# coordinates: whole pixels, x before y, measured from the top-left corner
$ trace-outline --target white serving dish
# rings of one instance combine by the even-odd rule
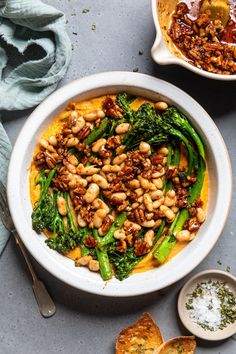
[[[131,296],[147,293],[167,287],[182,278],[196,267],[208,254],[213,247],[221,233],[229,211],[232,191],[232,181],[230,161],[227,150],[221,135],[213,121],[200,105],[188,95],[176,87],[164,81],[143,74],[126,72],[108,72],[98,74],[74,81],[54,92],[35,109],[26,122],[19,135],[13,150],[10,163],[8,177],[8,195],[10,210],[16,227],[26,247],[36,260],[53,275],[74,287],[96,294],[108,296]],[[45,235],[36,235],[31,226],[31,217],[32,209],[29,193],[29,169],[34,149],[38,140],[45,129],[70,100],[82,100],[106,94],[116,93],[126,91],[135,95],[147,97],[153,100],[164,100],[175,105],[188,116],[190,120],[203,139],[205,145],[209,175],[209,200],[207,212],[207,219],[201,228],[195,240],[190,243],[182,252],[165,265],[147,272],[133,275],[121,282],[115,278],[105,283],[98,274],[90,272],[85,268],[75,268],[74,262],[52,250],[45,243]]]
[[[190,64],[184,57],[180,58],[180,51],[172,44],[171,49],[167,45],[165,40],[164,40],[159,20],[158,9],[158,2],[161,0],[152,0],[152,10],[153,18],[156,30],[156,37],[153,45],[151,50],[151,54],[154,61],[159,64],[163,65],[167,65],[174,64],[182,66],[191,71],[197,74],[207,78],[226,81],[231,81],[236,80],[236,75],[224,75],[212,73],[198,68],[195,66]],[[163,6],[169,6],[168,1],[163,2],[164,0],[161,1],[166,5]],[[175,0],[170,0],[176,3],[178,2]],[[170,16],[167,12],[166,16]]]

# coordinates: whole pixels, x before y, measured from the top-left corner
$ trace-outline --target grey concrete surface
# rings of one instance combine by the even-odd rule
[[[134,321],[145,311],[150,312],[161,328],[166,339],[187,333],[179,322],[176,311],[177,294],[181,287],[192,274],[210,268],[225,269],[230,265],[232,273],[236,274],[235,228],[236,198],[234,194],[231,211],[221,237],[214,249],[200,266],[185,278],[160,294],[155,293],[134,298],[102,298],[73,289],[54,278],[34,262],[38,272],[50,291],[57,307],[57,312],[54,317],[46,320],[39,315],[31,287],[31,281],[21,255],[13,240],[10,241],[0,261],[0,354],[41,354],[52,353],[107,354],[114,353],[114,341],[120,330]],[[152,20],[150,0],[46,0],[50,3],[65,12],[68,20],[67,29],[73,43],[73,58],[69,69],[60,86],[73,79],[99,72],[113,70],[132,70],[138,68],[139,72],[147,73],[171,82],[186,91],[204,107],[212,117],[221,131],[230,153],[234,176],[236,171],[236,116],[235,83],[220,82],[207,80],[176,66],[157,66],[150,57],[150,49],[154,40],[155,32]],[[212,343],[198,340],[197,354],[236,354],[236,343],[234,337],[222,342]],[[4,113],[3,118],[5,127],[13,144],[20,129],[30,112],[29,110],[24,112]],[[91,10],[87,13],[81,13],[84,8]],[[91,29],[92,24],[96,24],[96,30]],[[143,55],[139,55],[139,51],[143,51]],[[234,183],[234,193],[236,188]]]

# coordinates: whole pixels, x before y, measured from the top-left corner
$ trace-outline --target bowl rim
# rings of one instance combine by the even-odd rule
[[[181,289],[178,296],[177,305],[178,314],[181,321],[186,328],[192,333],[199,338],[210,341],[216,341],[223,340],[230,337],[236,333],[236,322],[234,325],[235,329],[229,330],[229,328],[227,332],[227,327],[221,332],[215,331],[217,332],[208,332],[210,331],[203,332],[199,326],[199,331],[197,326],[193,324],[193,326],[189,325],[185,317],[183,310],[183,301],[186,295],[188,289],[191,284],[195,284],[196,280],[201,278],[205,278],[205,280],[219,276],[224,279],[234,283],[236,288],[236,277],[228,272],[217,269],[207,269],[196,274],[187,281]],[[214,336],[215,333],[215,338]]]
[[[144,74],[122,71],[117,72],[106,72],[93,75],[73,81],[62,87],[53,93],[38,106],[31,114],[23,126],[13,149],[9,166],[7,190],[10,210],[16,228],[27,249],[40,264],[52,274],[64,282],[76,288],[92,293],[105,296],[123,297],[141,295],[162,289],[178,281],[194,269],[208,254],[215,244],[221,233],[227,218],[231,202],[232,190],[232,171],[228,152],[222,137],[217,127],[207,113],[196,101],[183,91],[168,82]],[[214,237],[206,239],[207,247],[201,250],[201,256],[193,258],[187,267],[180,268],[178,274],[172,274],[163,280],[161,284],[154,281],[157,269],[163,269],[164,267],[155,268],[155,275],[152,270],[144,273],[136,274],[121,283],[118,283],[123,285],[116,286],[115,281],[111,280],[105,285],[104,281],[98,284],[90,279],[90,277],[82,276],[79,283],[74,273],[58,262],[56,257],[47,250],[42,249],[42,254],[38,250],[38,239],[28,237],[27,234],[32,232],[31,222],[27,221],[21,203],[22,186],[21,175],[26,172],[21,170],[21,166],[24,162],[24,156],[32,137],[43,122],[49,120],[48,116],[59,107],[80,94],[100,88],[119,87],[123,87],[138,88],[165,96],[177,103],[176,95],[180,95],[178,99],[183,105],[187,102],[189,106],[188,111],[190,116],[196,116],[195,109],[204,124],[204,129],[208,128],[210,136],[215,136],[211,146],[214,151],[214,155],[219,154],[221,161],[216,161],[219,180],[226,182],[225,188],[220,187],[224,208],[219,206],[215,208],[211,223],[215,217],[217,221],[220,214],[221,217],[217,224],[217,232],[214,232]],[[137,276],[142,280],[143,287],[133,281],[133,279],[130,286],[128,280]],[[200,124],[194,117],[193,119],[195,123]],[[172,260],[165,265],[166,268],[172,261]]]
[[[161,65],[171,65],[176,64],[181,66],[199,75],[207,78],[212,79],[223,81],[232,81],[236,80],[236,75],[223,75],[209,72],[202,69],[197,68],[196,66],[192,65],[187,61],[183,59],[179,58],[171,52],[167,46],[163,37],[158,17],[158,7],[157,5],[159,0],[152,0],[152,14],[155,27],[156,31],[156,36],[153,45],[151,49],[151,56],[155,62]],[[168,52],[168,56],[164,56],[163,59],[159,53],[159,45],[162,44],[165,48],[166,52]]]

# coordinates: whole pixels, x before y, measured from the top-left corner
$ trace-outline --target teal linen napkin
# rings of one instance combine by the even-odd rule
[[[65,17],[63,13],[53,7],[43,3],[39,0],[0,0],[0,110],[19,110],[29,108],[38,104],[56,88],[59,81],[64,75],[70,62],[71,56],[71,43],[65,29]],[[6,185],[7,171],[11,148],[9,140],[0,121],[0,179]],[[4,228],[0,220],[0,254],[1,254],[8,240],[9,234]],[[10,56],[12,49],[17,53],[18,65],[12,68],[7,67],[8,61],[10,67],[12,63]]]

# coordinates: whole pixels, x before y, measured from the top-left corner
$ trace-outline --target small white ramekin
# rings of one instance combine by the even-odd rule
[[[167,65],[174,64],[179,65],[197,74],[207,78],[226,81],[232,81],[236,80],[236,75],[224,75],[212,73],[198,68],[188,62],[188,61],[177,56],[168,48],[163,37],[162,32],[159,21],[158,10],[158,0],[152,0],[152,8],[153,18],[156,30],[156,37],[154,43],[152,47],[151,52],[152,57],[155,62],[161,65]]]

